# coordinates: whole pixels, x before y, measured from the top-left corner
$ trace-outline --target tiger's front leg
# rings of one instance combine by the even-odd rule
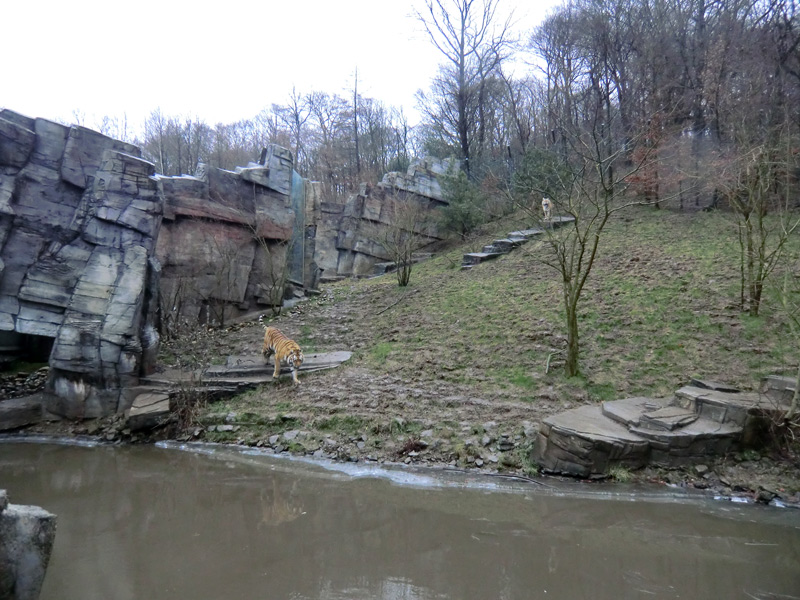
[[[273,379],[276,383],[278,381],[280,374],[280,361],[277,354],[275,354],[275,366],[273,375]]]

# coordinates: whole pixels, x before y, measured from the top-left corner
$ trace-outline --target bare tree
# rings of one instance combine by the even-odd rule
[[[603,146],[597,130],[572,139],[570,160],[560,165],[554,177],[559,189],[554,199],[556,214],[569,217],[571,221],[558,230],[546,229],[550,255],[542,261],[559,272],[561,278],[567,333],[567,354],[565,362],[565,373],[569,377],[579,374],[579,306],[585,286],[599,253],[602,234],[612,215],[640,201],[626,197],[627,180],[643,167],[649,157],[643,156],[638,163],[630,163],[622,150],[609,154],[600,154],[597,150]]]
[[[740,247],[740,264],[741,282],[740,307],[754,317],[759,315],[765,281],[785,257],[784,249],[791,236],[800,228],[800,217],[793,210],[798,187],[795,175],[799,166],[792,138],[785,134],[751,147],[739,147],[733,150],[735,154],[720,170],[720,178],[717,183],[735,216]]]
[[[385,250],[391,261],[395,263],[397,280],[400,287],[405,287],[409,283],[414,262],[414,254],[430,242],[431,215],[420,202],[414,199],[395,194],[385,199],[393,206],[393,215],[389,220],[391,224],[384,227],[377,241]]]
[[[465,172],[470,175],[475,143],[485,122],[480,119],[485,108],[486,82],[508,56],[511,47],[510,30],[511,16],[502,25],[497,22],[498,0],[426,0],[426,13],[417,12],[417,16],[435,47],[441,52],[445,59],[445,65],[440,72],[439,81],[434,88],[434,97],[441,101],[440,106],[446,107],[445,118],[438,121],[457,141]]]

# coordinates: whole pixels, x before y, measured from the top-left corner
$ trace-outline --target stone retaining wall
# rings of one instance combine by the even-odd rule
[[[421,220],[427,224],[423,232],[418,230],[421,249],[443,238],[436,226],[435,211],[448,204],[442,191],[440,180],[450,167],[450,163],[428,160],[413,161],[405,173],[393,172],[385,174],[381,182],[374,188],[364,184],[358,192],[349,196],[343,204],[323,203],[320,211],[317,238],[317,254],[315,259],[328,278],[355,276],[364,276],[372,273],[374,264],[392,259],[380,243],[387,235],[387,230],[397,225],[397,216],[405,205],[410,205],[420,212]]]

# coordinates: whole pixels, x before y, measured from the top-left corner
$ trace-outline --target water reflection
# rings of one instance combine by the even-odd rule
[[[41,599],[195,599],[252,598],[330,599],[641,598],[800,598],[800,515],[794,511],[725,504],[641,502],[564,497],[525,487],[510,491],[446,487],[410,487],[372,478],[353,478],[290,461],[226,454],[212,456],[153,447],[91,448],[36,444],[0,443],[0,482],[14,502],[38,504],[60,515],[56,545]]]

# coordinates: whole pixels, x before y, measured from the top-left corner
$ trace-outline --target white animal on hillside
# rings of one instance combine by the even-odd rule
[[[544,220],[549,222],[551,218],[552,206],[552,201],[548,198],[542,198],[542,208],[544,215]]]

